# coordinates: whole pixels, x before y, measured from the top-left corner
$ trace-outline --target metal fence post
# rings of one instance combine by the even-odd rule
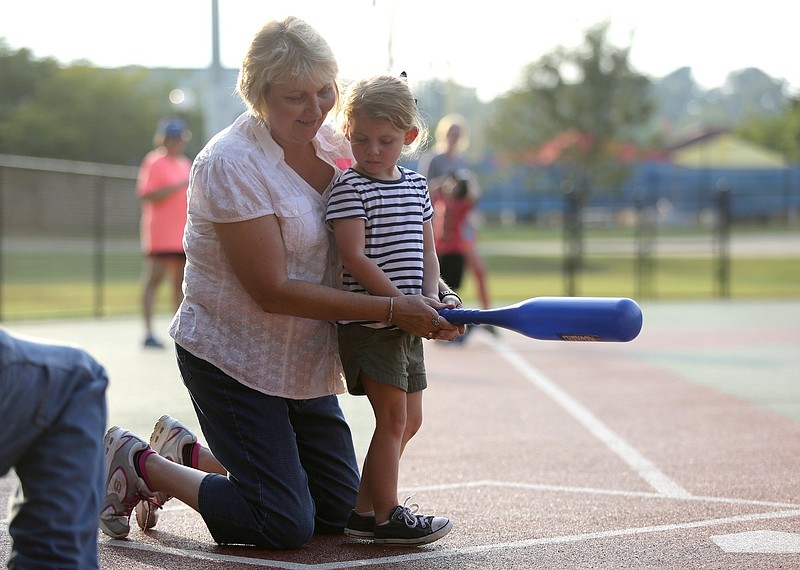
[[[4,292],[5,276],[4,272],[5,260],[4,251],[5,253],[5,192],[4,181],[6,170],[5,166],[0,166],[0,322],[4,321]]]
[[[716,284],[717,296],[721,298],[730,298],[730,232],[731,210],[731,194],[729,182],[723,178],[717,182],[716,203],[716,226],[715,247],[716,253],[715,257],[716,269]]]
[[[563,269],[566,291],[566,296],[577,296],[577,277],[582,265],[583,250],[582,237],[581,197],[579,190],[574,187],[570,181],[565,181],[562,185],[565,199],[564,206],[564,243],[565,247]]]
[[[636,212],[635,225],[636,255],[635,259],[636,293],[639,298],[654,298],[653,283],[654,262],[653,253],[656,236],[656,226],[655,205],[645,195],[645,191],[641,190],[635,194],[635,208]]]
[[[93,230],[94,240],[93,270],[94,280],[94,313],[95,317],[103,317],[105,304],[104,291],[105,256],[105,180],[102,176],[95,177],[94,192],[94,226]]]

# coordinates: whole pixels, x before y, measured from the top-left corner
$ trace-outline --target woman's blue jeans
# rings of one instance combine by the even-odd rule
[[[266,395],[243,385],[209,363],[176,346],[178,363],[185,384],[190,393],[202,431],[212,452],[229,473],[228,477],[212,474],[203,479],[199,494],[199,510],[215,541],[221,544],[247,544],[274,549],[300,548],[315,533],[342,533],[349,511],[354,507],[359,484],[359,474],[351,433],[335,395],[305,400],[295,400]]]

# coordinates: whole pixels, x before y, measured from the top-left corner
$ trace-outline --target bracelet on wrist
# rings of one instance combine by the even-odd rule
[[[386,323],[391,324],[392,324],[393,318],[393,297],[389,297],[389,305]]]
[[[455,296],[458,300],[459,304],[462,304],[462,301],[459,295],[455,292],[451,290],[446,290],[444,291],[440,291],[438,295],[439,295],[439,298],[440,302],[443,302],[445,297],[450,296]]]

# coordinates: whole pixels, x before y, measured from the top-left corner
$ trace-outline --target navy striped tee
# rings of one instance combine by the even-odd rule
[[[342,174],[332,188],[328,201],[326,220],[328,227],[332,227],[332,220],[344,218],[360,218],[365,220],[365,255],[376,263],[403,294],[421,294],[423,282],[423,223],[432,219],[433,211],[425,177],[414,171],[398,166],[400,177],[393,181],[384,181],[371,178],[350,168]],[[343,290],[366,293],[365,289],[345,270],[343,277]]]

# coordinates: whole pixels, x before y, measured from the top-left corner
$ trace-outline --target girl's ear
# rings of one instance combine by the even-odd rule
[[[404,139],[404,144],[409,145],[415,141],[419,133],[418,127],[414,126],[406,132]]]

